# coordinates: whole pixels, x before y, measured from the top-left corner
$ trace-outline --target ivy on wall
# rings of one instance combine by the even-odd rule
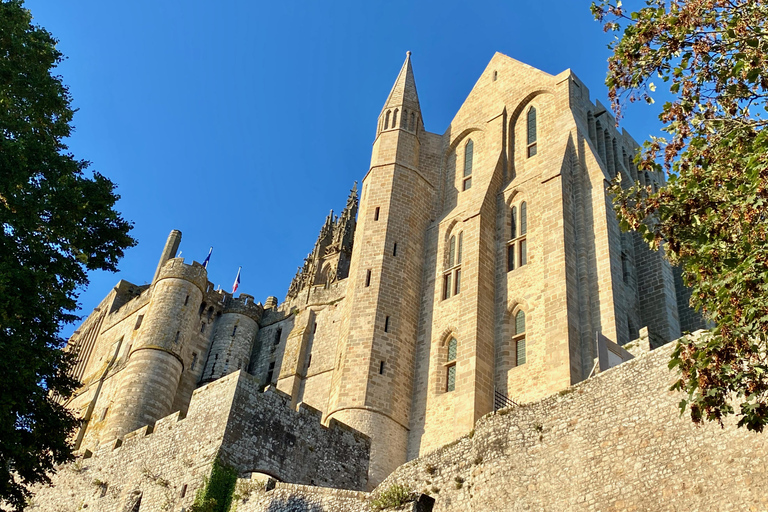
[[[212,466],[210,476],[206,478],[204,485],[197,491],[193,505],[188,510],[188,512],[227,512],[230,508],[238,475],[236,470],[230,466],[222,463],[217,457]]]

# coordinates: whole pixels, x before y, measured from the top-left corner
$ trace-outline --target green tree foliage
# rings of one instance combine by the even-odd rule
[[[79,423],[60,403],[78,384],[66,375],[73,358],[60,350],[64,342],[57,333],[61,325],[75,320],[77,289],[87,284],[87,271],[97,269],[113,270],[124,249],[136,243],[128,234],[131,227],[113,208],[117,199],[112,182],[98,174],[84,175],[88,164],[69,154],[63,140],[70,135],[73,113],[69,91],[52,71],[62,59],[54,38],[46,30],[31,24],[31,16],[19,0],[0,1],[0,227],[0,405],[0,498],[19,510],[23,505],[29,484],[47,481],[46,473],[57,464],[71,459],[71,442],[67,439]]]
[[[680,369],[680,377],[673,387],[688,393],[681,403],[681,413],[688,405],[693,421],[712,420],[721,422],[726,415],[737,414],[739,425],[761,432],[768,421],[768,358],[766,342],[768,333],[768,134],[765,129],[768,88],[768,2],[761,0],[648,0],[636,3],[634,12],[615,0],[602,0],[592,5],[593,13],[607,31],[616,31],[607,79],[613,108],[618,114],[625,101],[653,102],[654,81],[666,83],[673,98],[663,106],[660,118],[669,137],[649,140],[636,160],[641,170],[668,174],[668,184],[656,192],[637,183],[629,187],[614,186],[615,206],[624,228],[638,230],[654,249],[663,245],[670,262],[682,266],[684,282],[694,290],[690,303],[718,325],[700,340],[685,338],[675,348],[670,367]]]

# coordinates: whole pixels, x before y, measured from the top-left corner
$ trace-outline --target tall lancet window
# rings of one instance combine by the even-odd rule
[[[443,292],[442,296],[444,300],[460,293],[461,289],[461,268],[463,248],[463,232],[459,232],[458,236],[454,235],[450,237],[448,245],[447,264],[444,271],[443,284]]]
[[[527,117],[527,156],[531,157],[537,154],[537,127],[536,110],[533,106],[528,110]]]
[[[521,310],[516,313],[514,320],[513,333],[513,340],[516,352],[516,367],[525,364],[526,360],[525,313]]]
[[[509,272],[527,264],[527,203],[524,201],[517,206],[512,206],[510,210],[510,237],[507,243],[507,271]]]
[[[448,352],[445,365],[446,367],[446,382],[445,391],[450,392],[455,390],[456,380],[456,369],[457,347],[457,340],[452,337],[448,343]]]
[[[465,191],[471,188],[472,182],[473,153],[473,141],[470,139],[465,146],[464,159],[463,182],[462,190]]]

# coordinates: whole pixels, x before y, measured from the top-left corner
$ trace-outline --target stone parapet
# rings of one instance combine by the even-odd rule
[[[265,308],[259,303],[254,302],[254,298],[250,295],[242,294],[239,297],[228,300],[225,303],[224,313],[235,313],[247,316],[257,322],[260,322]]]
[[[172,278],[187,280],[197,286],[204,295],[206,291],[208,281],[207,276],[207,270],[201,264],[194,262],[191,264],[185,264],[183,258],[172,258],[165,263],[159,272],[155,283],[163,279]]]

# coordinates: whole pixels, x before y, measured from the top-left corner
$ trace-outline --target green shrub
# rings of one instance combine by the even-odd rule
[[[375,510],[381,510],[399,507],[415,499],[414,493],[404,486],[397,484],[392,484],[389,488],[379,493],[371,502],[371,507]]]

